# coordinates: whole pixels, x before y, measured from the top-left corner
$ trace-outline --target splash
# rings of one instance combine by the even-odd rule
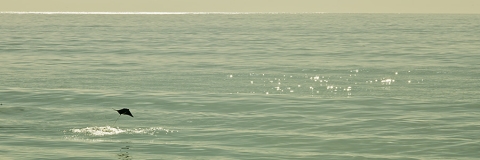
[[[96,127],[89,127],[78,129],[70,129],[71,132],[76,133],[83,133],[87,135],[96,136],[105,136],[123,134],[145,134],[154,135],[158,133],[162,133],[169,134],[167,133],[179,132],[177,131],[165,129],[161,127],[140,128],[128,129],[124,129],[107,126],[103,127],[99,127],[95,126]]]

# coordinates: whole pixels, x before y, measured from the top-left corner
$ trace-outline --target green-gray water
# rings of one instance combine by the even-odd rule
[[[277,159],[477,159],[480,155],[480,110],[479,106],[480,72],[480,15],[400,14],[174,14],[143,15],[27,14],[1,13],[0,18],[0,114],[0,159]],[[118,114],[111,109],[129,108],[135,117],[121,116],[115,124]]]

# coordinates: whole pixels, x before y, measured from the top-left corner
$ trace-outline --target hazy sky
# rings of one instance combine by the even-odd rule
[[[480,14],[480,0],[0,0],[0,11],[41,11],[56,12],[60,11],[65,12],[165,12],[316,12],[339,13],[475,13]]]

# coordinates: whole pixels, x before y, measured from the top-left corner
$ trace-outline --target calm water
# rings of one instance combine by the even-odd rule
[[[476,159],[480,157],[480,102],[478,98],[480,91],[480,15],[376,14],[213,14],[155,15],[15,14],[1,13],[0,18],[0,159],[234,159],[459,159]],[[135,117],[119,116],[113,109],[129,108]]]

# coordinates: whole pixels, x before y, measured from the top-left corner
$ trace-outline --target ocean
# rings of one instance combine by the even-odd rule
[[[286,13],[154,13],[150,14],[122,13],[39,13],[2,12],[0,16],[0,118],[0,159],[93,159],[100,160],[119,159],[123,160],[168,159],[215,159],[222,160],[245,159],[259,160],[268,159],[354,159],[427,160],[431,159],[456,160],[480,159],[480,64],[480,14],[376,14]],[[118,114],[114,109],[129,108],[134,117]]]

